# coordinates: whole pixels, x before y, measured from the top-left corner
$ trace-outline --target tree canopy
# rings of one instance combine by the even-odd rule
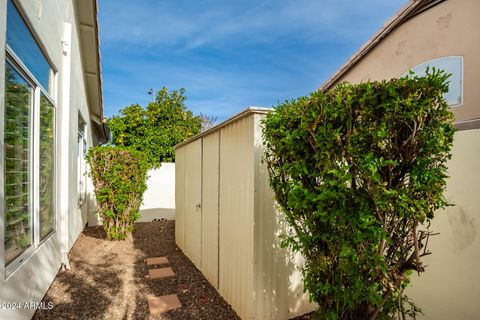
[[[112,137],[112,143],[117,146],[127,147],[136,150],[141,151],[145,156],[151,168],[159,167],[162,162],[174,162],[175,156],[174,146],[179,143],[201,132],[202,120],[199,116],[194,116],[192,112],[186,108],[184,103],[186,99],[184,89],[170,91],[164,86],[157,94],[154,101],[145,108],[137,104],[133,104],[120,110],[120,115],[114,116],[106,121],[111,131]]]

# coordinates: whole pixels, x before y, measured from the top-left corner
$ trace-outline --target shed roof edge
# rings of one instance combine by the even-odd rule
[[[175,145],[174,148],[177,149],[196,140],[213,133],[232,123],[252,114],[266,114],[274,110],[272,108],[258,107],[248,107],[248,108],[215,126],[188,139],[180,143]]]

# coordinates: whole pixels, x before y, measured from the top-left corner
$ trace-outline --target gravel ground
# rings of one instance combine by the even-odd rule
[[[70,253],[71,269],[59,272],[44,298],[43,302],[53,302],[54,306],[53,310],[38,310],[32,319],[167,319],[171,320],[224,319],[240,319],[237,315],[183,253],[176,247],[174,239],[174,221],[156,221],[147,223],[138,223],[132,237],[124,241],[114,242],[104,240],[103,230],[98,227],[89,227],[81,235]],[[150,281],[145,278],[149,271],[143,259],[158,256],[167,256],[170,262],[168,266],[172,267],[176,275],[171,278]],[[150,316],[146,297],[177,294],[182,305],[180,309],[174,310],[158,316]]]

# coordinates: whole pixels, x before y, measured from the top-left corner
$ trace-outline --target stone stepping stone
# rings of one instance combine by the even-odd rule
[[[157,265],[168,264],[169,262],[170,261],[166,258],[168,257],[151,257],[153,258],[149,258],[145,259],[146,264],[149,265]]]
[[[175,275],[171,267],[166,267],[164,268],[160,268],[150,269],[148,270],[149,274],[147,277],[151,280],[164,278],[171,277]]]
[[[181,307],[181,304],[176,294],[171,294],[173,295],[168,295],[157,297],[151,297],[147,299],[149,308],[150,315],[155,315],[165,313],[165,312],[177,309]]]

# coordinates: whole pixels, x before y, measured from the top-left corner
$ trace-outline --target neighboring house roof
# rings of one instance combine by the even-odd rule
[[[319,90],[326,91],[333,87],[349,70],[369,52],[384,38],[397,27],[416,15],[446,0],[410,0],[402,9],[384,24],[383,28],[376,33],[355,53],[351,56],[347,62],[343,65],[326,81],[321,86]]]
[[[100,133],[101,140],[107,141],[109,136],[108,129],[104,123],[103,106],[102,81],[102,72],[100,60],[100,49],[98,17],[98,5],[97,0],[76,0],[79,23],[79,32],[80,48],[82,59],[86,90],[91,119],[98,128],[95,128],[97,133]]]

